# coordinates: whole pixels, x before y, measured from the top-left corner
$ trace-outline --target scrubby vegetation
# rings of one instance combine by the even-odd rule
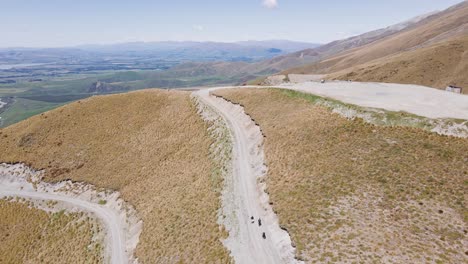
[[[417,128],[378,126],[366,123],[359,119],[349,120],[331,112],[329,108],[311,103],[310,98],[302,98],[299,93],[292,95],[281,89],[230,89],[214,93],[244,106],[247,113],[260,125],[265,136],[265,152],[269,170],[267,182],[270,199],[283,227],[289,231],[298,251],[298,257],[310,263],[325,262],[374,263],[463,263],[468,261],[466,253],[468,213],[466,205],[468,170],[468,140],[438,135]]]
[[[0,263],[103,263],[103,252],[102,243],[93,240],[94,232],[98,227],[96,221],[90,221],[87,216],[80,214],[68,214],[63,211],[56,213],[51,213],[30,207],[26,204],[22,203],[4,200],[0,200]]]
[[[143,229],[137,249],[136,255],[141,263],[225,263],[230,261],[229,254],[219,240],[226,234],[217,223],[217,212],[220,205],[218,184],[212,185],[212,174],[216,167],[210,156],[210,147],[213,141],[208,134],[207,125],[197,114],[197,110],[190,100],[189,93],[157,90],[148,90],[126,94],[92,97],[31,118],[0,131],[0,160],[4,162],[13,162],[22,161],[37,169],[45,169],[47,181],[59,181],[65,179],[88,182],[96,186],[120,191],[124,200],[135,206],[143,223]]]

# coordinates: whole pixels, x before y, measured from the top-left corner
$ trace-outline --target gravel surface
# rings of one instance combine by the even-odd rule
[[[133,216],[132,208],[125,207],[119,197],[118,193],[97,193],[91,186],[67,181],[54,184],[45,183],[40,181],[42,175],[42,171],[35,171],[28,167],[22,164],[10,164],[0,163],[0,198],[7,197],[19,197],[43,201],[55,201],[62,204],[61,208],[73,211],[81,211],[89,213],[98,218],[103,225],[106,233],[106,240],[105,251],[106,257],[113,264],[137,263],[133,256],[133,251],[138,242],[139,235],[141,231],[141,222]],[[105,205],[98,202],[106,200]]]
[[[225,181],[233,185],[224,187],[233,191],[229,194],[223,194],[223,208],[233,210],[235,212],[227,216],[234,219],[228,219],[224,222],[229,233],[229,237],[224,242],[225,246],[229,249],[236,262],[240,264],[245,263],[271,264],[276,263],[300,263],[294,257],[295,250],[292,246],[289,234],[280,228],[277,217],[269,204],[269,198],[265,191],[266,186],[263,180],[267,171],[265,164],[263,148],[263,136],[260,129],[239,105],[235,105],[223,99],[210,95],[210,91],[217,88],[199,90],[195,94],[203,102],[211,107],[221,115],[225,120],[232,133],[234,142],[233,151],[232,179]],[[261,219],[261,225],[259,225],[259,219]]]
[[[281,88],[291,89],[314,94],[321,96],[328,97],[347,103],[354,104],[366,107],[380,108],[393,111],[404,111],[418,115],[433,118],[455,118],[468,120],[468,95],[462,95],[423,86],[398,84],[376,83],[344,82],[328,82],[323,84],[318,82],[306,82],[295,84],[284,84],[277,86]]]

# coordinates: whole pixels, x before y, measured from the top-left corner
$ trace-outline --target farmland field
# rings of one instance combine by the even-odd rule
[[[22,98],[16,98],[10,107],[7,108],[0,116],[1,117],[0,122],[0,127],[5,127],[18,122],[27,118],[34,115],[39,114],[57,107],[63,105],[63,103],[56,103],[40,101],[24,99]]]

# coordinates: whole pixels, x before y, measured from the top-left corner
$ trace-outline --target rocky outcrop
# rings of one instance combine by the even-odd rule
[[[117,91],[126,91],[130,90],[130,87],[126,86],[119,85],[113,84],[108,83],[100,81],[96,81],[98,82],[94,82],[90,87],[89,86],[88,93],[109,93]]]

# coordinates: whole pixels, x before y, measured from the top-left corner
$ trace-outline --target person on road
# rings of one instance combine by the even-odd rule
[[[266,235],[265,232],[263,232],[262,237],[264,239],[266,239]]]
[[[260,217],[258,220],[258,225],[261,226],[262,224]]]

